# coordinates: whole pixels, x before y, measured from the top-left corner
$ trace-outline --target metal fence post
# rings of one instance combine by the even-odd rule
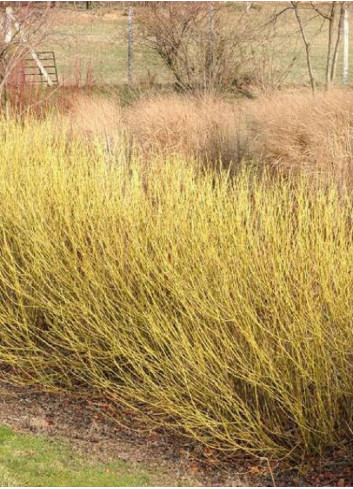
[[[130,6],[128,12],[128,83],[129,87],[131,87],[133,83],[133,8],[134,7]]]

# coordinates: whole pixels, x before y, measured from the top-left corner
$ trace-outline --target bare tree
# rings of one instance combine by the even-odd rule
[[[20,5],[13,11],[9,6],[6,10],[6,13],[0,23],[0,97],[2,98],[6,86],[12,74],[30,54],[35,58],[35,47],[43,40],[45,33],[43,29],[47,16],[48,10],[50,7],[50,2],[43,8],[37,8],[29,3],[26,6]]]
[[[191,79],[194,68],[190,62],[190,54],[188,48],[195,25],[205,16],[204,5],[199,2],[194,2],[189,4],[181,3],[179,7],[172,2],[151,2],[140,16],[140,21],[142,25],[145,39],[147,43],[152,49],[156,51],[174,77],[177,87],[183,89],[190,88]]]
[[[312,90],[313,94],[315,94],[315,87],[316,83],[313,70],[311,56],[311,46],[304,29],[303,23],[298,6],[298,2],[292,1],[292,3],[295,14],[300,30],[303,41],[305,46],[306,54],[306,59],[309,77]]]
[[[255,32],[250,28],[251,22],[246,12],[240,12],[237,21],[237,29],[229,20],[225,4],[214,2],[152,2],[139,12],[139,23],[142,27],[144,39],[150,48],[156,51],[174,77],[176,86],[180,89],[229,87],[240,88],[249,81],[251,68],[251,41]]]
[[[194,88],[232,90],[253,98],[258,91],[270,91],[279,88],[289,74],[298,58],[297,39],[293,48],[292,37],[288,51],[288,38],[285,45],[271,21],[273,12],[272,8],[267,7],[261,16],[254,11],[235,7],[224,2],[151,2],[144,8],[140,8],[136,13],[145,43],[157,53],[173,76],[177,88],[185,90]],[[235,14],[229,15],[229,9],[234,9]]]
[[[330,2],[310,2],[309,6],[323,22],[328,24],[328,37],[326,58],[325,85],[327,91],[334,81],[336,72],[339,50],[342,38],[342,33],[344,18],[345,6],[345,2],[336,1]],[[305,47],[308,72],[313,93],[315,93],[315,87],[316,83],[311,54],[311,43],[305,28],[305,24],[301,12],[303,2],[292,1],[291,4],[295,14],[299,27],[302,39]]]
[[[345,7],[345,2],[330,2],[325,9],[325,5],[321,6],[314,2],[310,2],[312,7],[318,14],[320,16],[328,22],[328,40],[327,51],[326,74],[326,89],[328,90],[334,80],[337,66],[338,53],[341,41]]]

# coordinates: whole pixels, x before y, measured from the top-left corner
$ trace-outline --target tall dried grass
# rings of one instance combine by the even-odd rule
[[[353,92],[337,90],[327,94],[319,94],[314,98],[308,94],[287,94],[260,100],[251,106],[249,110],[250,130],[254,135],[251,152],[263,162],[286,170],[297,171],[303,170],[308,174],[331,178],[334,177],[341,181],[352,184],[353,174]]]
[[[123,125],[121,109],[117,102],[110,100],[94,94],[89,93],[87,94],[79,94],[75,96],[71,96],[70,108],[66,112],[71,129],[76,135],[80,135],[89,138],[100,138],[104,137],[112,139],[116,138],[121,132]]]
[[[59,91],[57,95],[46,99],[41,91],[41,96],[45,101],[44,105],[36,100],[33,104],[24,103],[29,107],[24,112],[50,113],[53,106],[59,114],[68,120],[73,134],[82,136],[86,139],[101,138],[111,141],[119,141],[122,133],[127,133],[145,160],[157,154],[168,155],[178,155],[189,159],[193,158],[206,163],[210,167],[226,166],[243,161],[257,161],[259,165],[292,173],[304,172],[310,175],[312,180],[329,181],[333,178],[341,184],[353,186],[353,143],[353,93],[348,90],[335,90],[328,94],[319,94],[314,98],[308,93],[282,94],[250,101],[229,102],[213,95],[171,95],[144,97],[123,109],[115,99],[102,97],[98,94],[69,91]]]
[[[269,455],[312,452],[341,444],[352,437],[353,423],[352,351],[353,347],[353,265],[352,198],[337,193],[334,186],[330,190],[310,189],[305,178],[298,181],[255,176],[246,168],[231,180],[227,172],[200,172],[183,158],[159,157],[143,167],[134,159],[128,163],[123,152],[116,154],[113,165],[104,145],[92,144],[81,138],[69,141],[65,131],[54,131],[53,122],[30,120],[26,123],[0,122],[0,197],[2,204],[0,218],[0,375],[7,381],[73,390],[89,388],[133,409],[138,415],[230,453],[238,449]]]
[[[162,152],[170,154],[177,154],[187,157],[193,156],[216,165],[221,160],[226,164],[235,159],[239,160],[243,155],[243,143],[240,137],[242,126],[239,107],[214,96],[199,95],[199,96],[169,95],[144,99],[140,100],[127,110],[126,119],[128,128],[134,138],[136,144],[146,153]]]
[[[220,158],[225,162],[238,162],[243,159],[256,160],[273,168],[294,172],[303,171],[321,179],[329,180],[333,177],[340,181],[351,185],[353,181],[353,147],[352,143],[353,131],[353,93],[349,91],[337,91],[327,94],[323,94],[313,98],[310,93],[300,93],[277,95],[252,101],[229,103],[215,97],[197,97],[169,96],[140,101],[128,111],[127,120],[128,126],[137,143],[143,151],[160,150],[165,153],[178,153],[185,156],[193,155],[200,159],[213,162]]]

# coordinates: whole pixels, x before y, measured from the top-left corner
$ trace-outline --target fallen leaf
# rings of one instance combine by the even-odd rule
[[[257,475],[261,473],[261,469],[257,466],[254,466],[250,467],[249,471],[250,475],[255,476],[253,475]]]

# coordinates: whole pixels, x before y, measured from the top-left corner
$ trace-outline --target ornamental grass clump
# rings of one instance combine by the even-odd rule
[[[136,415],[230,454],[239,449],[263,455],[305,454],[341,444],[351,437],[353,426],[353,311],[353,260],[352,199],[341,189],[312,187],[305,177],[276,177],[244,168],[230,178],[228,172],[199,170],[197,163],[176,157],[155,156],[148,164],[141,164],[136,153],[127,163],[123,147],[112,156],[103,144],[72,139],[50,119],[44,121],[0,122],[0,247],[0,370],[2,380],[45,388],[97,393],[134,410]]]

